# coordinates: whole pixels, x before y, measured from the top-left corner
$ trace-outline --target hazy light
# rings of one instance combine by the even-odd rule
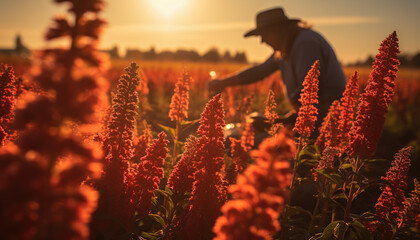
[[[162,14],[165,18],[169,18],[173,16],[176,12],[186,5],[186,4],[188,0],[150,0],[150,3],[155,7],[158,12]]]
[[[211,79],[215,79],[217,75],[215,71],[210,71],[209,74],[211,78]]]
[[[331,16],[327,17],[323,17],[311,18],[305,19],[306,22],[307,20],[309,24],[314,24],[319,26],[324,25],[322,26],[331,25],[343,25],[360,24],[373,23],[377,23],[381,21],[379,18],[375,17],[352,16],[351,16]]]

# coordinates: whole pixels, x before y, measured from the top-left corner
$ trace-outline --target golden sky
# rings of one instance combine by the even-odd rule
[[[109,48],[117,44],[122,50],[129,48],[138,48],[146,50],[153,46],[158,50],[174,50],[178,48],[194,49],[202,53],[212,47],[217,47],[222,53],[226,50],[237,51],[246,51],[250,61],[262,61],[269,56],[272,50],[267,46],[260,43],[259,37],[242,38],[244,33],[255,26],[255,16],[257,12],[273,7],[282,6],[289,17],[294,18],[299,18],[313,25],[313,29],[324,35],[334,48],[339,59],[345,63],[361,59],[365,59],[368,54],[375,54],[381,41],[396,29],[400,41],[401,53],[414,53],[420,51],[420,29],[417,25],[420,21],[420,0],[414,0],[347,0],[193,0],[108,0],[106,9],[101,15],[109,22],[102,40],[101,48]],[[21,34],[26,45],[31,48],[40,48],[45,46],[43,36],[54,15],[65,14],[66,6],[54,4],[52,0],[0,0],[0,48],[13,47],[13,39],[17,33]]]

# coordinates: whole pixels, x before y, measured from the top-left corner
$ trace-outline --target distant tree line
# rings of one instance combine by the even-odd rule
[[[223,53],[219,52],[218,48],[210,48],[209,50],[202,54],[199,53],[195,50],[178,49],[174,51],[165,50],[160,52],[156,51],[154,47],[152,47],[148,50],[144,51],[137,49],[127,49],[124,57],[119,56],[118,46],[106,51],[110,56],[112,58],[140,59],[147,60],[179,61],[196,61],[219,62],[227,62],[244,63],[248,63],[247,57],[245,52],[238,51],[232,54],[228,49]]]
[[[398,57],[399,62],[400,60],[400,66],[407,67],[409,67],[420,68],[420,52],[413,54],[400,54]],[[371,55],[366,58],[366,59],[362,61],[358,61],[354,63],[348,64],[350,66],[371,66],[375,58]]]

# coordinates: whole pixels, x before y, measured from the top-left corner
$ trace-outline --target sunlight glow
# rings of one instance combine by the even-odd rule
[[[215,71],[210,71],[209,74],[211,78],[211,79],[215,79],[217,75]]]
[[[156,10],[166,18],[170,18],[171,17],[183,7],[187,5],[188,0],[150,0],[150,2],[156,9]]]

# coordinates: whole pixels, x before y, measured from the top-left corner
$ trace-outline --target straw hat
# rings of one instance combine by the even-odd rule
[[[256,17],[256,28],[251,30],[244,34],[244,37],[254,36],[257,35],[261,35],[262,30],[269,26],[283,24],[293,22],[299,22],[302,20],[298,19],[289,19],[285,14],[283,9],[279,7],[263,11],[258,13]]]

